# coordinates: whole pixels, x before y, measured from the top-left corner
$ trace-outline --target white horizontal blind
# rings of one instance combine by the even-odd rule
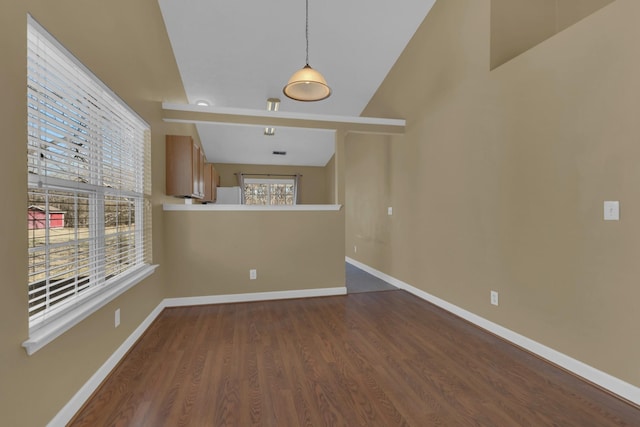
[[[150,209],[150,128],[112,92],[33,20],[29,17],[27,56],[28,181],[29,289],[29,316],[32,329],[40,326],[81,301],[150,261],[151,214]]]

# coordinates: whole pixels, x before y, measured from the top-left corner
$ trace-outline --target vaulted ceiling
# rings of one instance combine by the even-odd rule
[[[206,101],[212,106],[246,109],[266,109],[267,98],[281,98],[280,111],[311,114],[359,116],[433,5],[436,0],[405,0],[398,2],[379,0],[309,0],[309,64],[323,74],[333,92],[327,100],[309,103],[293,101],[283,96],[282,89],[291,75],[305,64],[305,0],[238,1],[192,0],[186,1],[158,0],[189,102]],[[273,136],[264,136],[264,126],[218,123],[198,123],[197,128],[209,162],[324,166],[334,154],[334,131],[279,127]],[[287,156],[273,156],[272,151],[287,151]]]

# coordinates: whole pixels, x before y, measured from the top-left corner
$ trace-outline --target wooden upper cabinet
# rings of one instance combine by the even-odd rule
[[[219,180],[219,175],[215,169],[214,165],[210,163],[204,163],[204,196],[201,202],[215,202],[217,198],[217,188]]]
[[[189,136],[166,135],[166,191],[167,195],[181,197],[202,199],[204,196],[204,155],[198,145],[194,143],[193,139]]]

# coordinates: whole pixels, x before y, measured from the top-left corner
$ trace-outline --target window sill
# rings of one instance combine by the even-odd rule
[[[332,205],[328,204],[317,205],[309,204],[287,205],[277,205],[273,206],[261,205],[222,204],[169,204],[165,203],[163,206],[163,211],[339,211],[343,205]]]
[[[154,272],[158,265],[144,265],[129,274],[118,282],[114,283],[107,288],[89,295],[82,301],[78,302],[52,320],[32,331],[28,339],[22,343],[28,355],[31,355],[58,337],[137,284]]]

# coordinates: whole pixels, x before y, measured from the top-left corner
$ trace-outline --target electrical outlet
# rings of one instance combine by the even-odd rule
[[[497,291],[493,291],[493,289],[490,293],[490,300],[492,305],[498,306],[499,304],[499,295]]]
[[[604,220],[610,221],[611,220],[615,221],[619,221],[620,217],[620,206],[619,201],[604,201]]]
[[[354,253],[357,253],[357,247],[358,246],[354,245]]]
[[[393,209],[392,207],[388,207],[388,208],[387,212],[390,217],[393,213]]]
[[[256,280],[257,278],[257,270],[255,269],[250,269],[249,276],[251,281],[252,280]]]
[[[120,324],[120,310],[119,308],[115,310],[115,315],[114,322],[116,329]]]

